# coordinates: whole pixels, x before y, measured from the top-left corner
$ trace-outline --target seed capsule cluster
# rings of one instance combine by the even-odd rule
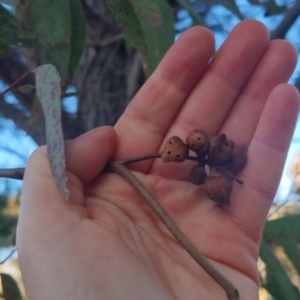
[[[206,194],[210,199],[219,204],[225,206],[230,206],[230,197],[233,186],[233,176],[228,175],[227,171],[237,171],[242,169],[247,163],[247,149],[243,146],[235,143],[227,138],[224,133],[220,133],[211,138],[202,129],[196,129],[188,134],[184,143],[178,136],[171,137],[166,143],[161,154],[161,158],[163,162],[182,162],[189,158],[198,161],[197,165],[193,166],[190,171],[190,180],[193,184],[198,185],[204,184]],[[190,157],[189,152],[191,149],[196,155],[196,157]]]

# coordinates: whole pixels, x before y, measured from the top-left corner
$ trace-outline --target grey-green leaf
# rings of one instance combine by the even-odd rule
[[[153,0],[156,4],[159,10],[161,15],[162,21],[160,26],[152,26],[148,23],[141,19],[140,20],[149,50],[149,55],[143,55],[144,64],[147,77],[151,75],[165,54],[174,42],[175,35],[174,26],[174,17],[172,9],[169,5],[165,0]]]
[[[300,298],[299,293],[296,288],[291,282],[285,270],[276,257],[266,242],[262,240],[260,248],[260,256],[266,265],[267,276],[266,281],[263,285],[273,297],[277,300],[299,300]]]
[[[46,124],[46,136],[48,156],[50,165],[54,179],[63,196],[67,199],[69,198],[69,192],[66,187],[66,183],[67,179],[65,173],[65,159],[64,142],[61,121],[61,84],[60,77],[56,68],[51,65],[47,64],[36,68],[36,86],[37,94],[42,105]]]
[[[126,39],[131,46],[136,48],[143,53],[146,54],[149,52],[148,45],[147,45],[143,30],[142,31],[141,25],[135,12],[128,0],[106,0],[107,5],[113,14],[121,29],[124,33]]]
[[[14,279],[9,274],[1,273],[1,281],[3,293],[3,296],[5,300],[21,300],[22,298],[21,293],[19,289],[18,285]]]
[[[293,240],[299,242],[300,242],[300,230],[299,232],[300,224],[300,215],[289,215],[287,216],[279,219],[268,221],[265,226],[264,233],[264,238],[268,240],[276,240],[280,242],[282,241]]]
[[[135,13],[139,20],[141,20],[146,23],[152,27],[161,26],[162,20],[161,12],[154,0],[129,0],[130,3],[134,9]]]
[[[21,31],[19,27],[18,21],[15,16],[1,5],[0,6],[0,25],[1,39],[2,43],[9,45],[21,45],[24,47],[31,47],[33,43],[35,40],[34,36],[30,33],[26,34],[26,33]]]
[[[244,17],[241,13],[235,1],[236,0],[214,0],[212,1],[218,4],[222,5],[232,12],[242,20]]]
[[[79,0],[71,0],[70,4],[71,6],[71,27],[72,25],[71,33],[70,54],[69,71],[69,75],[72,77],[78,65],[83,49],[85,45],[86,37],[86,26],[85,17],[81,1]]]
[[[293,264],[293,265],[300,276],[300,252],[299,248],[300,238],[300,230],[299,232],[300,224],[300,215],[287,215],[287,216],[277,219],[269,221],[266,224],[263,235],[266,241],[269,241],[270,243],[274,242],[278,245],[282,246],[286,254],[289,258]]]
[[[9,5],[13,7],[16,5],[16,1],[18,0],[1,0],[0,3],[3,3]]]
[[[268,0],[265,4],[266,10],[265,15],[266,17],[271,16],[277,15],[282,13],[283,12],[287,10],[287,7],[285,5],[281,6],[277,4],[275,0]]]
[[[192,4],[189,0],[177,0],[178,3],[184,8],[188,11],[193,20],[194,24],[194,25],[207,26],[204,20],[204,19],[201,18],[194,8]]]
[[[19,1],[17,8],[22,26],[27,33],[32,32],[38,40],[34,46],[38,54],[39,58],[38,64],[52,64],[58,69],[63,82],[65,81],[68,71],[70,58],[71,38],[71,11],[70,0],[61,1],[61,0],[26,0],[22,1]]]
[[[292,263],[298,274],[300,277],[300,253],[299,246],[296,241],[292,240],[288,240],[281,243],[281,245],[283,248],[285,253],[288,257]]]

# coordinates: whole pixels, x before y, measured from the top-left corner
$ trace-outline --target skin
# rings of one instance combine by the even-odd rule
[[[277,188],[296,121],[299,103],[299,95],[295,88],[285,83],[292,73],[296,63],[296,53],[293,47],[285,41],[269,41],[268,31],[259,21],[247,20],[237,25],[208,65],[214,49],[214,41],[211,32],[204,28],[196,27],[187,30],[170,49],[155,72],[134,98],[114,128],[108,127],[97,128],[74,140],[66,142],[68,185],[71,197],[69,202],[65,201],[59,192],[51,176],[45,147],[38,148],[30,158],[25,174],[17,236],[17,243],[20,266],[29,300],[104,299],[165,299],[209,300],[227,299],[224,291],[202,270],[176,241],[143,200],[122,178],[112,173],[99,174],[109,159],[125,158],[158,152],[169,137],[177,135],[184,139],[192,129],[204,129],[210,136],[222,131],[232,140],[248,147],[248,165],[236,176],[245,181],[244,185],[234,184],[230,208],[221,208],[206,197],[201,186],[193,186],[187,179],[192,162],[164,164],[159,160],[137,163],[131,166],[135,173],[168,212],[183,231],[206,257],[238,288],[242,300],[258,299],[258,277],[257,262],[259,245],[264,224]]]

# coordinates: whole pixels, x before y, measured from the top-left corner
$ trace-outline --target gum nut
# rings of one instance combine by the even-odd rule
[[[177,162],[181,162],[185,160],[188,155],[188,149],[184,142],[178,137],[177,136],[173,136],[168,140],[164,146],[163,150],[161,153],[161,158],[163,162],[172,162],[170,161]]]
[[[235,144],[234,148],[229,160],[222,165],[222,168],[228,170],[237,171],[242,169],[247,163],[247,149],[246,147],[241,145]]]
[[[196,185],[200,185],[204,183],[207,176],[207,174],[203,165],[197,164],[199,165],[197,165],[193,167],[192,168],[189,175],[189,179],[192,183]]]
[[[213,201],[221,205],[228,206],[230,205],[230,197],[232,190],[233,184],[233,180],[229,177],[223,174],[220,174],[216,176],[208,176],[205,181],[205,191],[207,196]]]
[[[209,140],[209,136],[202,130],[198,129],[191,131],[186,138],[186,143],[189,149],[190,149],[197,153],[201,153],[205,152],[208,148],[210,139]]]
[[[220,164],[225,162],[225,161],[229,159],[234,147],[234,142],[227,139],[226,134],[225,136],[224,132],[213,137],[210,142],[207,158],[208,163],[214,165]]]

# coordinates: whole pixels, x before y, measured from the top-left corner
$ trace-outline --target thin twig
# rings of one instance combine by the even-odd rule
[[[140,162],[145,160],[159,158],[161,157],[161,152],[157,153],[145,155],[140,156],[133,158],[126,159],[118,161],[120,163],[124,164],[124,165],[132,163]],[[188,160],[195,161],[199,162],[199,158],[194,156],[189,156],[185,159]]]
[[[4,260],[0,261],[0,265],[5,263],[10,257],[11,259],[11,256],[15,253],[17,249],[15,247],[8,255]]]
[[[286,35],[286,34],[298,18],[300,13],[300,1],[295,1],[295,2],[294,6],[288,9],[284,17],[281,22],[275,30],[271,32],[271,40],[278,39],[284,39]]]
[[[239,294],[237,290],[230,281],[227,280],[201,253],[186,236],[171,218],[168,214],[159,203],[149,192],[145,187],[137,178],[122,162],[118,161],[113,162],[109,163],[109,169],[113,171],[121,176],[136,189],[137,192],[145,199],[146,203],[150,206],[173,235],[182,246],[194,259],[225,291],[229,300],[236,300],[240,299]]]
[[[242,185],[243,184],[245,183],[241,180],[233,176],[233,175],[221,168],[218,168],[218,170],[219,170],[226,175],[230,177],[238,183]]]
[[[0,177],[10,178],[12,179],[23,180],[25,169],[26,168],[15,168],[11,169],[0,169]]]
[[[33,71],[31,70],[29,70],[10,85],[2,92],[0,93],[0,97],[2,97],[7,93],[11,91],[12,91],[13,88],[18,84],[27,76],[31,73],[33,73]]]
[[[118,161],[120,163],[124,165],[132,163],[134,163],[150,159],[160,158],[161,157],[161,153],[156,153],[154,154],[144,155],[133,158],[126,159]]]

